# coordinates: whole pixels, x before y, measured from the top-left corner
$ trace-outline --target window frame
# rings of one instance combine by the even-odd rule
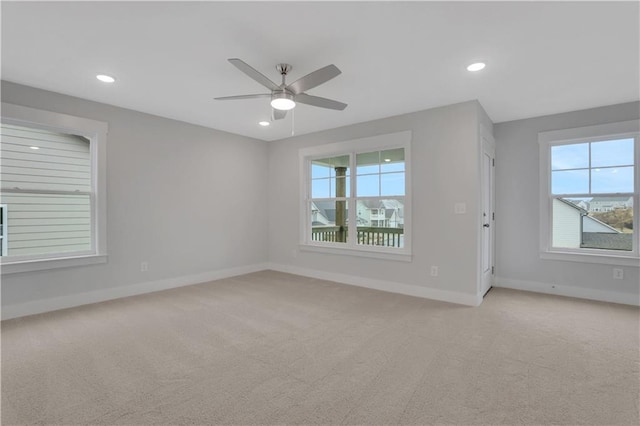
[[[1,274],[8,274],[103,263],[107,263],[107,226],[106,207],[107,203],[106,184],[106,151],[108,124],[100,121],[6,103],[2,103],[1,118],[2,123],[82,136],[90,140],[91,182],[90,204],[91,208],[91,249],[87,251],[63,253],[51,253],[30,256],[0,257]]]
[[[1,247],[0,252],[0,256],[7,252],[7,204],[0,204],[0,215],[2,218],[2,222],[1,227],[2,229],[0,237],[1,241],[0,242]]]
[[[299,248],[304,251],[308,251],[403,261],[411,261],[411,232],[412,228],[411,215],[411,144],[412,134],[410,130],[390,134],[386,134],[305,148],[299,149],[300,177],[300,213]],[[311,201],[315,199],[311,198],[311,162],[315,160],[343,155],[349,155],[349,171],[350,188],[348,196],[343,198],[347,201],[349,224],[355,223],[357,229],[357,200],[366,199],[395,199],[402,198],[404,202],[404,247],[400,248],[357,244],[356,233],[350,231],[347,243],[312,241],[311,236]],[[387,150],[404,148],[405,166],[404,174],[405,182],[405,196],[386,196],[382,195],[373,197],[357,196],[357,177],[356,154]]]
[[[622,122],[542,132],[538,133],[538,137],[540,160],[540,186],[539,190],[540,208],[540,241],[539,246],[540,258],[545,259],[608,264],[612,265],[640,267],[640,233],[638,228],[640,221],[639,201],[640,183],[640,120],[630,120]],[[634,191],[629,194],[633,197],[634,213],[633,224],[634,228],[633,245],[631,251],[627,251],[587,248],[561,248],[553,247],[552,243],[553,199],[574,196],[592,197],[596,195],[609,196],[616,195],[625,196],[629,193],[577,194],[552,194],[552,186],[551,148],[555,146],[607,141],[634,138]]]

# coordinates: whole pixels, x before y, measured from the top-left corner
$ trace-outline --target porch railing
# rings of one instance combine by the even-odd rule
[[[394,247],[403,247],[404,242],[403,235],[404,231],[403,228],[373,227],[358,227],[357,232],[358,244]],[[312,241],[337,242],[339,226],[319,226],[317,227],[312,227]],[[345,242],[348,237],[347,232],[345,232]]]

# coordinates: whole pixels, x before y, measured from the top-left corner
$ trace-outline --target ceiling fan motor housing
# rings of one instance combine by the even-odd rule
[[[285,63],[281,63],[277,65],[276,64],[276,68],[281,75],[285,75],[289,72],[291,71],[292,67],[291,65]]]

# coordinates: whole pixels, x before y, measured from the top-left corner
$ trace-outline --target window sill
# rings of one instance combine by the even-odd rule
[[[619,266],[623,266],[640,267],[640,258],[628,256],[603,255],[599,254],[548,251],[544,251],[540,253],[540,258],[547,260],[567,261],[597,264],[603,264]]]
[[[0,265],[1,275],[54,269],[107,263],[108,257],[107,255],[83,255],[85,256],[53,258],[47,259],[27,260],[11,262],[4,261]]]
[[[378,251],[342,247],[310,245],[306,244],[300,244],[299,248],[302,251],[329,254],[353,256],[387,260],[408,262],[412,262],[412,255],[406,252],[400,253],[394,253]]]

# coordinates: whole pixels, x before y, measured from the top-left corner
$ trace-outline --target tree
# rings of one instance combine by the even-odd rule
[[[591,213],[591,216],[607,224],[612,227],[617,229],[622,232],[625,232],[625,229],[633,230],[633,208],[619,208],[611,211],[605,212],[597,212]]]

